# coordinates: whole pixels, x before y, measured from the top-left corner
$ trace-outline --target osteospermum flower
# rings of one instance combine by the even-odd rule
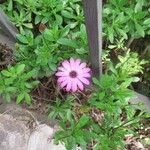
[[[68,91],[77,92],[75,91],[79,90],[83,91],[85,85],[89,85],[90,83],[89,79],[91,76],[90,72],[91,70],[91,69],[87,67],[87,64],[83,62],[82,64],[80,59],[73,60],[75,59],[71,58],[68,62],[68,60],[64,60],[66,61],[62,62],[62,66],[60,67],[58,67],[58,73],[57,71],[56,75],[58,78],[58,84],[59,84],[62,89],[63,87],[66,91],[70,92]]]

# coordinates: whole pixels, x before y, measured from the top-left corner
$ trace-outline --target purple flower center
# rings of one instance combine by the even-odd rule
[[[69,74],[70,77],[72,78],[76,78],[77,76],[77,72],[75,71],[71,71]]]

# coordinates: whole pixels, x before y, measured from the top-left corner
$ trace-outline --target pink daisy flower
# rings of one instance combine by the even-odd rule
[[[75,91],[79,90],[83,91],[85,85],[89,85],[90,83],[89,79],[91,76],[90,72],[91,70],[92,69],[88,68],[86,63],[81,63],[81,60],[79,59],[74,60],[72,57],[69,61],[67,60],[66,59],[63,63],[62,61],[62,66],[60,67],[58,67],[58,73],[57,71],[56,75],[58,78],[58,84],[59,84],[62,89],[63,87],[66,91],[70,92],[68,91],[77,92]]]

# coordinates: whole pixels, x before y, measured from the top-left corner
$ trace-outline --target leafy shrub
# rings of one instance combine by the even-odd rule
[[[143,72],[143,68],[142,66],[147,63],[146,61],[142,60],[140,61],[138,57],[138,53],[132,52],[131,53],[129,48],[126,53],[125,56],[120,56],[119,54],[118,58],[120,62],[120,63],[117,64],[116,68],[120,68],[119,73],[120,76],[131,76],[136,75],[136,74],[141,72],[142,74]]]
[[[149,30],[149,26],[148,24],[150,20],[149,17],[149,13],[147,10],[149,9],[150,3],[146,0],[137,0],[133,1],[121,0],[110,0],[112,1],[107,1],[109,2],[105,4],[103,10],[103,22],[104,34],[106,38],[107,39],[112,43],[116,37],[118,38],[122,38],[122,37],[127,40],[129,38],[138,38],[143,37],[150,34]]]
[[[70,34],[72,35],[74,31],[79,31],[79,27],[84,23],[83,10],[81,0],[50,0],[52,1],[46,0],[39,1],[37,0],[16,0],[14,1],[10,0],[5,3],[2,7],[12,19],[13,22],[19,27],[22,34],[26,34],[24,30],[36,27],[34,26],[41,23],[46,24],[47,28],[57,25],[61,28],[65,25],[70,25],[71,30]],[[133,38],[131,39],[143,37],[150,34],[149,25],[150,21],[148,12],[150,4],[147,0],[137,0],[133,1],[121,0],[110,0],[104,4],[103,9],[103,32],[104,30],[103,36],[107,39],[112,43],[117,36],[118,40],[120,38],[128,39]],[[32,16],[32,21],[31,19]]]
[[[113,150],[118,148],[125,149],[125,144],[123,140],[124,136],[130,133],[132,133],[135,126],[144,115],[145,114],[141,113],[137,116],[135,115],[136,111],[135,107],[129,104],[129,99],[134,95],[132,91],[127,88],[129,86],[124,86],[128,81],[120,80],[117,76],[113,75],[108,75],[106,74],[101,77],[100,81],[93,79],[93,81],[96,86],[96,91],[92,93],[92,94],[85,104],[81,104],[83,105],[78,104],[78,111],[73,111],[77,105],[74,99],[74,105],[69,103],[68,98],[65,103],[59,100],[54,107],[52,112],[50,113],[50,117],[54,116],[58,116],[59,124],[61,128],[55,135],[55,140],[57,144],[60,141],[64,143],[67,150],[72,150],[79,146],[84,150],[93,143],[92,148],[95,150],[103,149],[108,150],[112,149]],[[130,80],[134,81],[133,79]]]
[[[24,64],[18,64],[13,67],[8,67],[8,69],[6,70],[1,71],[0,76],[0,92],[6,101],[7,100],[9,103],[11,100],[11,99],[15,98],[17,97],[16,103],[17,102],[18,104],[21,103],[24,99],[27,104],[31,104],[31,98],[29,94],[30,94],[31,89],[37,85],[38,83],[38,81],[32,79],[33,76],[34,78],[35,72],[34,70],[33,70],[29,72],[26,72]]]

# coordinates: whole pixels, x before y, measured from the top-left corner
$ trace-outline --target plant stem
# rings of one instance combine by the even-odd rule
[[[133,42],[135,38],[133,37],[131,37],[128,42],[127,44],[127,48],[129,48],[132,43]]]

